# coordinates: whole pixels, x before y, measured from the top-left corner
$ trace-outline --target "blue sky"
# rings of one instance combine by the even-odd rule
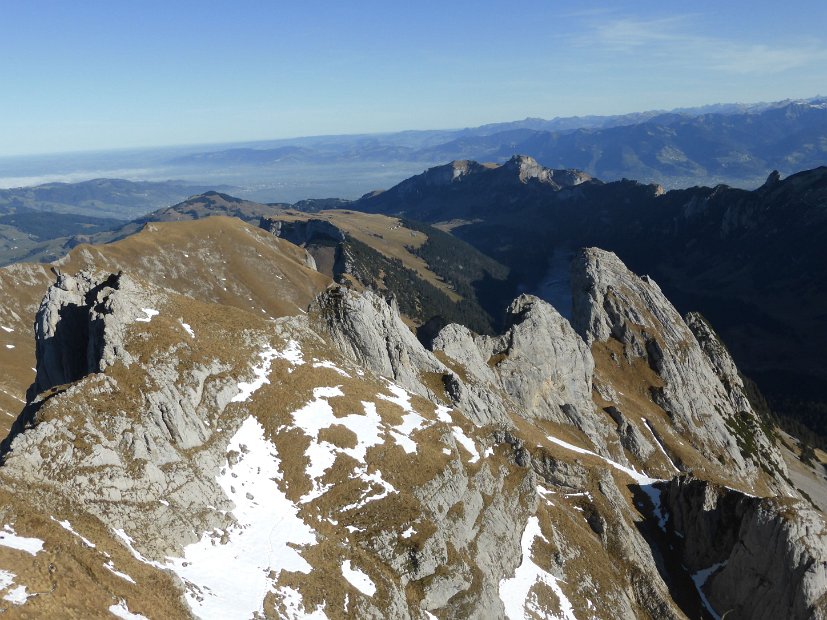
[[[821,0],[781,4],[762,0],[721,2],[636,1],[601,3],[526,0],[516,5],[502,2],[340,2],[222,1],[64,2],[0,0],[0,155],[280,138],[307,135],[460,127],[524,118],[619,113],[721,102],[756,102],[827,94],[827,4]]]

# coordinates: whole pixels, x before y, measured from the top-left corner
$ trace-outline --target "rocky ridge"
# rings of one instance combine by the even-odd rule
[[[795,497],[775,501],[746,495],[795,494],[784,482],[782,464],[766,472],[759,462],[775,462],[772,441],[753,438],[753,453],[740,446],[730,420],[755,421],[726,353],[702,322],[682,319],[652,281],[632,275],[612,254],[587,249],[575,264],[573,326],[545,301],[522,295],[509,307],[507,329],[499,336],[479,336],[455,324],[443,328],[426,350],[402,321],[395,306],[376,294],[330,287],[303,313],[276,318],[155,287],[134,274],[93,271],[58,278],[37,313],[38,387],[22,415],[27,423],[10,439],[0,477],[9,499],[2,512],[6,531],[41,541],[56,572],[0,542],[0,566],[31,585],[49,579],[55,584],[12,608],[36,614],[59,608],[91,617],[115,606],[148,618],[261,614],[266,617],[523,617],[531,614],[568,617],[683,618],[708,614],[688,572],[661,562],[671,532],[682,532],[691,574],[717,561],[685,519],[710,503],[677,489],[676,467],[739,488],[721,493],[770,517],[739,517],[739,541],[763,541],[768,518],[778,546],[753,545],[755,577],[772,584],[769,594],[814,617],[824,617],[823,520]],[[714,610],[745,604],[743,589],[724,596],[726,568],[702,588]],[[86,601],[74,600],[61,580],[77,564],[85,567]],[[776,562],[786,548],[812,568],[804,579],[786,577],[792,566]],[[71,324],[89,336],[80,350],[59,333]],[[234,573],[217,576],[212,567],[232,562]],[[744,562],[731,546],[732,573]],[[179,595],[159,602],[152,593],[177,591]]]

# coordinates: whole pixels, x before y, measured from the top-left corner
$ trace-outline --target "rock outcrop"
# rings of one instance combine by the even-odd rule
[[[369,290],[360,294],[341,286],[334,286],[316,298],[308,310],[312,324],[328,336],[338,349],[350,358],[379,375],[390,378],[412,392],[425,396],[434,394],[421,383],[421,373],[446,373],[447,368],[423,348],[415,336],[402,320],[394,301],[388,302]]]
[[[272,217],[262,217],[258,226],[274,235],[301,247],[313,242],[323,240],[329,243],[339,243],[345,241],[346,237],[344,232],[328,221],[320,219],[313,219],[298,221],[284,220]]]
[[[827,618],[827,533],[823,516],[803,501],[757,498],[689,476],[681,476],[666,484],[663,493],[663,504],[669,515],[669,530],[674,533],[673,542],[681,557],[681,561],[696,578],[696,582],[718,614],[737,619]]]
[[[591,394],[594,363],[587,346],[570,325],[551,305],[533,296],[521,295],[508,308],[506,316],[507,329],[500,337],[474,336],[466,329],[455,325],[444,327],[433,341],[432,348],[445,354],[460,363],[481,389],[477,389],[476,402],[487,400],[485,394],[501,392],[508,396],[510,408],[529,418],[545,419],[574,426],[585,433],[601,451],[608,455],[605,445],[609,428],[595,415]]]
[[[119,359],[127,366],[133,359],[123,346],[123,333],[127,324],[147,314],[140,306],[149,306],[147,299],[130,278],[119,274],[104,275],[82,272],[73,277],[63,274],[58,275],[57,282],[49,288],[38,310],[35,322],[37,373],[32,397],[49,388],[75,381],[90,373],[102,371]]]
[[[760,419],[752,409],[741,391],[742,384],[732,375],[731,359],[722,353],[720,344],[696,319],[691,319],[701,337],[702,343],[650,277],[637,277],[612,253],[593,248],[581,251],[572,263],[573,325],[587,343],[618,341],[627,360],[643,359],[663,384],[651,388],[651,399],[668,414],[675,427],[703,454],[721,459],[732,466],[744,480],[756,481],[763,464],[777,490],[791,492],[782,458],[771,441],[764,438]]]

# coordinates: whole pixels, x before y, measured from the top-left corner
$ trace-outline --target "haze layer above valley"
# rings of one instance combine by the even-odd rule
[[[0,188],[14,188],[54,182],[72,183],[105,177],[141,181],[166,181],[177,178],[191,185],[235,186],[234,195],[262,202],[293,202],[307,198],[334,196],[352,200],[371,190],[388,187],[431,166],[462,158],[502,163],[516,153],[532,156],[544,165],[555,168],[577,168],[608,182],[626,177],[671,188],[723,183],[746,188],[758,187],[773,168],[785,175],[823,163],[827,146],[827,100],[819,97],[807,100],[754,104],[721,104],[667,111],[651,111],[615,116],[592,116],[545,119],[533,118],[464,129],[413,131],[384,134],[321,136],[253,142],[0,158]],[[166,205],[155,202],[146,211]],[[122,213],[124,220],[136,214]]]

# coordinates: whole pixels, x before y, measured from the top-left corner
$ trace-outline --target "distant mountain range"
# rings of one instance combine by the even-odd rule
[[[327,165],[360,162],[420,162],[429,165],[435,162],[463,159],[501,163],[517,153],[530,155],[544,165],[555,168],[577,168],[605,180],[631,178],[676,187],[724,182],[744,186],[757,185],[773,168],[787,174],[827,162],[827,99],[815,99],[752,105],[717,105],[666,112],[656,111],[616,116],[597,116],[525,120],[451,131],[405,132],[384,135],[307,138],[186,154],[170,159],[167,164],[186,167],[277,166],[317,163]]]

